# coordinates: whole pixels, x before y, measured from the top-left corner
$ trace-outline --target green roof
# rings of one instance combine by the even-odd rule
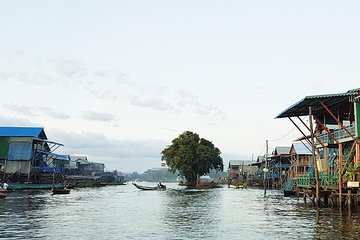
[[[309,107],[312,106],[313,110],[319,112],[324,111],[320,101],[330,108],[342,104],[350,102],[349,97],[354,96],[360,96],[360,88],[350,90],[344,93],[326,94],[319,95],[307,96],[301,100],[289,107],[279,114],[276,118],[282,118],[289,117],[304,116],[309,114]]]

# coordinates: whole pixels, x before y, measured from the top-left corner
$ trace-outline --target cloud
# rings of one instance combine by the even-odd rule
[[[52,59],[48,60],[27,58],[23,57],[16,57],[14,52],[14,59],[20,63],[16,65],[24,66],[18,71],[3,69],[0,73],[0,79],[7,81],[18,81],[33,85],[42,86],[52,84],[62,85],[64,87],[71,87],[72,91],[79,90],[89,93],[96,99],[114,101],[124,101],[133,106],[151,109],[157,111],[173,114],[178,114],[187,111],[191,111],[203,116],[211,117],[217,119],[226,119],[226,114],[218,107],[213,104],[204,104],[199,97],[187,91],[172,89],[171,87],[162,85],[149,85],[129,79],[128,75],[117,70],[112,69],[98,68],[86,63],[72,59]],[[83,117],[90,120],[111,121],[115,117],[109,114],[104,114],[89,112],[85,112]],[[64,119],[69,117],[65,114],[48,111],[44,111],[51,117],[56,117]],[[37,114],[33,111],[32,114]]]
[[[143,99],[137,96],[129,94],[127,97],[129,102],[131,105],[140,107],[149,108],[159,111],[166,112],[170,112],[173,108],[172,104],[171,104],[167,102],[162,99],[158,98],[149,98]]]
[[[91,94],[95,97],[99,99],[110,100],[114,101],[117,100],[117,95],[113,93],[113,91],[109,89],[102,91],[95,91],[91,90]]]
[[[255,85],[254,87],[253,85],[253,90],[256,91],[260,91],[264,90],[264,86],[260,85]]]
[[[108,169],[130,172],[134,171],[143,172],[150,168],[159,167],[161,162],[161,151],[171,143],[165,141],[148,139],[149,140],[137,140],[125,139],[127,140],[112,139],[107,137],[103,134],[94,132],[85,132],[79,133],[69,132],[59,129],[45,129],[48,138],[53,141],[63,143],[65,147],[58,149],[62,154],[79,155],[84,155],[88,157],[89,161],[100,162],[104,163]],[[228,165],[228,160],[251,160],[251,157],[234,153],[223,153],[221,154],[224,164],[224,170],[226,170]]]
[[[47,115],[52,118],[57,119],[69,119],[70,117],[69,115],[62,113],[53,111],[51,108],[43,107],[37,109],[42,112],[46,115]]]
[[[164,141],[154,140],[125,140],[111,139],[100,133],[88,132],[76,133],[70,132],[66,132],[60,129],[47,129],[47,135],[51,140],[65,144],[63,148],[59,150],[62,154],[79,155],[84,155],[88,156],[89,161],[96,161],[105,163],[106,167],[123,171],[144,171],[150,168],[160,166],[161,156],[161,151],[166,147],[168,143]]]
[[[203,104],[197,96],[193,94],[183,90],[181,90],[177,92],[177,94],[181,100],[177,102],[177,106],[181,108],[184,108],[188,106],[194,109],[194,111],[201,115],[208,116],[216,117],[224,120],[225,119],[227,118],[226,114],[219,108],[216,106]]]
[[[53,60],[52,63],[54,64],[57,71],[60,75],[68,78],[79,77],[83,76],[87,74],[87,71],[85,67],[80,62],[73,60],[65,59],[61,59],[63,60]]]
[[[40,124],[32,122],[30,120],[23,118],[17,118],[1,116],[0,114],[0,125],[3,126],[41,126]]]
[[[82,113],[82,118],[88,120],[94,120],[108,122],[114,121],[116,119],[114,115],[107,113],[96,112],[90,111],[86,111]]]
[[[4,104],[3,106],[4,108],[15,112],[20,113],[27,116],[37,116],[39,115],[33,108],[24,106],[23,105],[11,104]]]
[[[67,119],[71,117],[67,114],[56,112],[50,108],[46,107],[25,106],[22,105],[12,104],[4,104],[3,107],[7,109],[21,114],[24,115],[32,117],[39,116],[41,115],[41,113],[55,119]]]

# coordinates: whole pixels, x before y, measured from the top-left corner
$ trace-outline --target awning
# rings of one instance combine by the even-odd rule
[[[56,153],[44,151],[39,150],[37,151],[45,155],[51,156],[53,158],[57,160],[70,161],[70,159],[69,155],[56,154]]]
[[[37,138],[33,138],[33,140],[41,142],[45,142],[51,144],[57,145],[60,146],[65,146],[63,144],[48,140]]]
[[[360,95],[360,89],[353,89],[355,90],[350,90],[344,93],[319,95],[308,96],[296,103],[291,106],[279,114],[276,118],[294,117],[299,116],[305,116],[309,114],[309,107],[312,107],[313,111],[319,114],[326,114],[326,110],[324,108],[321,104],[320,101],[324,103],[327,107],[331,108],[338,105],[350,102],[350,97],[355,97]]]

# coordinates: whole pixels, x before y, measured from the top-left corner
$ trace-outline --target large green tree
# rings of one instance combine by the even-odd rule
[[[198,183],[199,177],[209,173],[213,169],[220,171],[223,171],[223,161],[220,155],[221,151],[215,147],[213,143],[205,139],[199,137],[199,135],[190,131],[186,131],[173,140],[171,145],[167,146],[161,153],[163,162],[164,160],[169,167],[171,172],[175,173],[177,171],[179,175],[185,178],[189,186],[194,186]]]

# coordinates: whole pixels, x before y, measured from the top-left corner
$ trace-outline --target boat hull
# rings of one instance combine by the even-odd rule
[[[64,188],[57,188],[59,189],[55,188],[53,190],[52,188],[52,193],[55,194],[68,194],[70,193],[70,189]]]
[[[135,183],[132,184],[137,188],[141,190],[148,191],[160,190],[164,190],[167,188],[163,185],[164,187],[155,186],[155,187],[142,186]]]

